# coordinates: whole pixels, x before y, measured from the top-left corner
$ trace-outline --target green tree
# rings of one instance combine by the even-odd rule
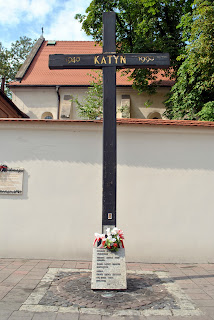
[[[178,71],[178,76],[176,84],[173,87],[169,98],[166,102],[166,110],[165,115],[171,119],[178,119],[201,120],[214,121],[214,6],[212,0],[195,0],[193,4],[193,13],[184,15],[180,24],[183,30],[183,38],[188,44],[186,45],[185,52],[178,58],[184,61],[183,62]]]
[[[9,60],[10,56],[9,51],[3,47],[1,43],[0,44],[0,76],[2,77],[6,77],[7,74],[9,74],[10,70]]]
[[[82,102],[80,102],[78,98],[73,99],[73,100],[77,105],[78,113],[81,118],[92,120],[97,118],[98,117],[102,117],[103,113],[102,107],[103,103],[103,95],[102,76],[102,72],[96,70],[96,74],[90,74],[93,80],[90,83],[91,86],[89,87],[87,92]]]
[[[177,60],[178,55],[181,54],[186,44],[182,38],[181,29],[178,27],[181,21],[181,17],[192,10],[191,4],[192,0],[166,0],[162,1],[158,0],[92,0],[84,15],[79,14],[75,16],[82,24],[82,28],[88,35],[92,35],[93,39],[99,42],[102,40],[102,12],[114,11],[117,13],[116,26],[117,52],[135,53],[148,52],[152,53],[161,52],[169,52],[171,59],[171,64],[174,71],[174,75],[168,71],[164,72],[170,76],[175,76],[181,62]],[[158,84],[156,75],[159,70],[147,69],[137,69],[131,73],[134,80],[134,86],[140,92],[147,91],[150,93],[154,93]],[[154,80],[153,85],[148,85],[150,80]]]
[[[5,76],[6,84],[11,81],[15,80],[16,73],[17,73],[23,63],[26,59],[36,41],[37,40],[32,40],[32,39],[25,36],[24,37],[20,37],[20,39],[11,44],[11,48],[10,49],[4,48],[1,44],[0,47],[0,74],[1,78]],[[6,87],[6,92],[9,96],[10,95],[10,91]]]

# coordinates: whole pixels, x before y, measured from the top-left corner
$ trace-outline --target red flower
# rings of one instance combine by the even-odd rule
[[[117,243],[114,243],[113,245],[114,247],[118,247]]]

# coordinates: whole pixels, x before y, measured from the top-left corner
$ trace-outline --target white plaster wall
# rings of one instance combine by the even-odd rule
[[[48,123],[22,122],[0,122],[1,146],[1,162],[11,167],[24,167],[24,180],[23,195],[0,195],[0,257],[46,258],[91,260],[93,233],[101,231],[102,147],[102,129],[100,124]],[[214,223],[213,204],[214,174],[214,130],[211,128],[153,127],[122,125],[118,127],[118,166],[117,225],[125,231],[126,261],[161,262],[214,262],[214,238],[213,227]]]
[[[31,119],[41,119],[44,112],[51,112],[53,115],[53,119],[57,119],[58,99],[55,87],[39,87],[35,88],[29,87],[21,87],[17,88],[11,88],[12,92],[12,100],[16,105],[19,108],[25,113],[30,116]]]
[[[45,112],[51,112],[54,119],[57,119],[58,98],[55,87],[40,87],[36,88],[28,87],[19,87],[15,88],[11,88],[13,95],[12,100],[17,106],[19,108],[33,119],[41,119],[42,114]],[[117,87],[117,108],[121,108],[121,99],[122,95],[130,95],[131,103],[131,118],[150,118],[149,115],[154,112],[158,112],[162,115],[165,110],[163,102],[166,98],[166,94],[169,92],[169,88],[164,87],[160,87],[155,95],[149,95],[145,93],[139,95],[138,92],[129,87]],[[61,98],[60,107],[61,111],[64,105],[71,109],[70,119],[80,119],[76,105],[69,100],[64,100],[64,95],[70,95],[82,102],[84,102],[84,97],[86,94],[87,88],[77,87],[60,87],[59,91]],[[148,100],[152,102],[151,107],[146,107],[145,104]],[[118,112],[118,117],[121,115]]]
[[[135,90],[131,88],[126,88],[120,87],[122,88],[117,88],[117,106],[121,106],[121,101],[122,95],[130,95],[131,105],[131,112],[130,117],[133,118],[145,119],[150,118],[149,115],[154,112],[157,112],[161,114],[162,118],[164,118],[162,115],[165,110],[165,106],[163,103],[166,99],[167,92],[168,94],[170,90],[168,87],[162,87],[158,88],[156,94],[152,95],[145,93],[140,94]],[[151,101],[151,105],[148,107],[145,105],[147,101]]]

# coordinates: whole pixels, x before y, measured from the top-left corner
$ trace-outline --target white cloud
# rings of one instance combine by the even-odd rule
[[[44,35],[47,40],[84,40],[88,39],[90,40],[82,30],[81,32],[81,24],[74,18],[77,13],[84,13],[86,8],[87,8],[91,1],[92,0],[80,0],[78,1],[69,1],[65,3],[65,5],[64,9],[59,12],[55,15],[55,19],[50,26],[50,27],[45,28],[44,32],[45,31]]]
[[[54,9],[55,5],[57,5],[57,0],[31,0],[29,4],[28,12],[29,12],[27,16],[28,19],[31,20],[36,19],[34,18],[41,20],[49,13]]]
[[[3,1],[5,0],[0,0],[0,9],[1,7],[0,14],[0,18],[1,24],[5,24],[7,25],[17,23],[19,22],[19,17],[21,12],[25,11],[27,6],[28,1],[26,0],[19,1],[13,0]]]
[[[10,0],[4,1],[6,0],[0,0],[0,23],[3,25],[10,25],[17,24],[21,22],[25,23],[27,21],[25,20],[32,21],[33,19],[37,19],[42,20],[46,15],[52,11],[53,7],[57,4],[58,0]]]
[[[0,29],[1,41],[4,47],[10,47],[10,44],[16,40],[21,36],[25,35],[33,39],[38,38],[41,34],[41,27],[44,27],[44,37],[48,40],[90,40],[81,29],[81,24],[73,18],[78,13],[84,13],[92,0],[6,0],[0,0]]]

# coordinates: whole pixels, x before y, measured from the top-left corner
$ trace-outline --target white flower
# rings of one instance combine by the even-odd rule
[[[112,235],[116,235],[118,232],[118,228],[114,227],[111,232]]]
[[[106,230],[107,236],[110,236],[111,235],[110,228],[107,228]]]

